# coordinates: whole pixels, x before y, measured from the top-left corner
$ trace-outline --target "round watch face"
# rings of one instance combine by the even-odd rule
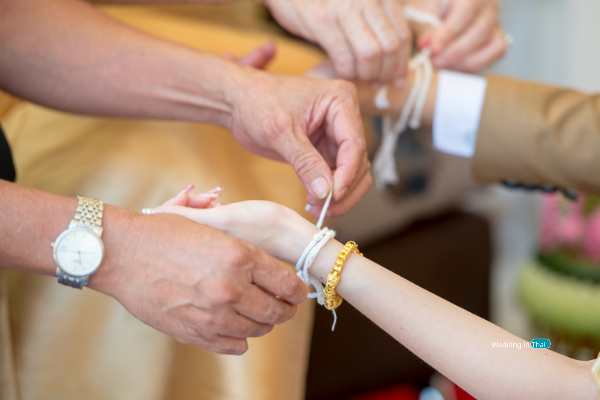
[[[59,268],[69,275],[78,276],[87,276],[94,272],[98,267],[102,261],[104,254],[104,246],[102,241],[95,233],[88,229],[84,228],[75,228],[64,231],[56,240],[54,246],[54,258]]]

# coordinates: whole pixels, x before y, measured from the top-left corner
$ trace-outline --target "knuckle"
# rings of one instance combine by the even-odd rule
[[[272,307],[267,311],[265,315],[270,324],[280,324],[289,320],[294,316],[297,310],[297,305],[279,305],[275,307]]]
[[[284,272],[280,281],[282,286],[281,289],[283,294],[299,302],[303,300],[306,296],[305,291],[302,289],[306,286],[303,282],[295,273],[291,272],[291,267],[288,271]]]
[[[312,171],[318,168],[321,161],[315,152],[309,151],[304,151],[294,155],[291,162],[298,175],[302,177],[306,176]]]
[[[224,261],[229,267],[238,268],[247,264],[252,258],[252,252],[246,244],[241,241],[234,240],[234,243],[231,243],[227,246],[227,250],[223,252],[223,257]]]
[[[388,55],[392,55],[399,51],[401,44],[401,40],[396,37],[391,37],[385,40],[382,43],[384,54]]]
[[[332,56],[334,62],[334,66],[337,74],[342,78],[346,79],[350,79],[354,78],[354,60],[352,56],[345,52],[344,53],[335,55]]]
[[[201,336],[196,328],[186,324],[180,323],[182,334],[175,337],[177,341],[183,344],[189,345],[190,344],[196,344],[198,340]]]
[[[361,62],[365,63],[370,64],[374,63],[380,57],[381,53],[380,49],[376,45],[372,44],[361,47],[358,51],[359,58]]]
[[[362,153],[366,153],[367,148],[367,144],[366,139],[364,136],[358,136],[353,139],[354,145],[355,148]]]
[[[224,280],[217,280],[212,283],[210,288],[211,296],[213,300],[211,303],[212,309],[222,305],[227,304],[232,304],[237,302],[240,298],[241,294],[239,290],[235,288],[233,284],[228,281]],[[206,323],[214,326],[217,322],[217,317],[212,314],[208,314]]]
[[[265,313],[265,317],[269,323],[274,324],[280,323],[288,319],[284,319],[284,313],[281,307],[272,307]]]

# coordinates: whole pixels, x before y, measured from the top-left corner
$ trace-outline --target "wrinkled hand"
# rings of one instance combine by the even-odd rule
[[[432,50],[432,58],[434,66],[439,69],[443,68],[467,72],[475,72],[488,67],[504,55],[507,45],[500,29],[499,14],[499,4],[494,0],[407,0],[408,4],[438,16],[443,22],[443,27],[433,30],[428,26],[411,23],[411,27],[417,36],[419,48],[428,47]]]
[[[293,33],[322,46],[333,61],[337,74],[344,79],[359,79],[371,82],[386,83],[394,81],[400,86],[405,79],[411,47],[411,34],[402,11],[402,2],[397,0],[284,0],[264,0],[277,21],[285,28]]]
[[[268,74],[261,71],[245,69],[245,78],[238,84],[239,90],[234,94],[232,119],[230,130],[239,142],[254,153],[277,160],[285,160],[291,165],[310,194],[309,202],[321,203],[328,194],[332,180],[331,170],[334,169],[334,193],[330,217],[345,213],[357,203],[371,185],[372,179],[369,172],[364,133],[355,86],[348,82],[340,80],[325,81],[311,78]]]
[[[90,279],[90,287],[111,295],[138,319],[186,344],[193,344],[215,352],[227,354],[242,354],[249,348],[246,338],[262,336],[271,330],[274,324],[282,323],[292,318],[296,311],[296,305],[305,299],[307,292],[306,286],[295,274],[293,269],[245,241],[227,235],[215,228],[198,224],[179,215],[131,215],[127,228],[118,232],[106,230],[106,236],[117,242],[107,254],[104,267]]]

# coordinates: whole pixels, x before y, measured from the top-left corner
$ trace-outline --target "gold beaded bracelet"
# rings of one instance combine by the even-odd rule
[[[343,298],[335,292],[335,288],[340,281],[341,271],[351,253],[357,253],[362,256],[363,254],[359,252],[356,242],[350,241],[349,240],[339,254],[332,270],[328,276],[326,285],[323,291],[324,297],[324,307],[329,310],[334,310],[341,305]]]

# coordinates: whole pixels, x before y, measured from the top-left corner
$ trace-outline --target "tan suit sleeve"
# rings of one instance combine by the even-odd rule
[[[565,188],[571,188],[600,195],[600,95],[589,95],[570,90],[497,76],[489,76],[485,99],[477,138],[476,149],[472,164],[474,176],[481,181],[496,182],[511,178],[519,182],[539,185],[552,184]]]

